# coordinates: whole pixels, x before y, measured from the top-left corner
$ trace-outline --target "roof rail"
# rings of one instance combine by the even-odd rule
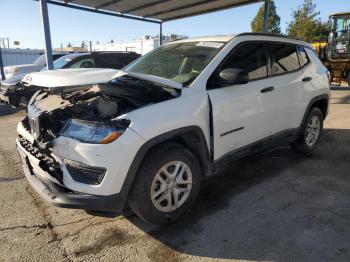
[[[245,32],[247,33],[243,33],[236,35],[236,37],[245,36],[251,36],[249,35],[256,36],[267,36],[278,37],[288,39],[301,41],[304,41],[300,39],[295,37],[290,37],[282,34],[274,33],[261,33],[255,32],[257,33],[253,32]]]

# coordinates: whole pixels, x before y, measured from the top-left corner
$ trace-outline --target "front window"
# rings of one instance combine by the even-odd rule
[[[222,42],[199,41],[197,42],[191,42],[175,43],[162,46],[143,57],[125,68],[126,71],[137,73],[152,75],[175,81],[186,86],[190,85],[213,59],[224,46]]]
[[[54,69],[60,69],[62,68],[67,64],[74,59],[74,56],[63,56],[59,58],[54,61],[53,66],[54,64]]]

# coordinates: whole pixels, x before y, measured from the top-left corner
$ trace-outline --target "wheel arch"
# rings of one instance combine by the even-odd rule
[[[203,132],[201,128],[197,126],[190,126],[181,128],[162,134],[151,139],[144,143],[141,147],[136,154],[127,174],[127,175],[122,187],[123,195],[127,196],[130,189],[135,179],[137,173],[144,160],[148,153],[157,148],[164,146],[165,144],[174,143],[185,146],[193,154],[197,157],[200,163],[202,171],[202,176],[209,176],[211,173],[211,169],[212,165],[208,145]]]
[[[328,94],[324,94],[315,97],[310,101],[304,114],[303,119],[301,124],[301,128],[305,123],[305,122],[309,113],[312,108],[317,107],[320,109],[323,115],[324,119],[325,119],[328,113],[329,107],[329,96]]]

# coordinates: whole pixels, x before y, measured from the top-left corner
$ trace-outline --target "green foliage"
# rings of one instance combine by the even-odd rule
[[[288,36],[297,38],[303,40],[307,42],[311,42],[315,40],[326,40],[330,29],[328,23],[323,23],[319,17],[320,12],[316,11],[316,4],[313,3],[313,0],[304,0],[303,6],[299,6],[297,10],[293,11],[292,16],[292,21],[288,25],[287,32]]]
[[[281,32],[280,25],[280,18],[277,13],[276,11],[276,7],[273,0],[269,3],[268,30],[268,32],[273,33],[279,33]],[[252,19],[251,26],[252,32],[263,32],[263,28],[264,14],[265,5],[263,4],[259,9],[257,14],[253,20]]]

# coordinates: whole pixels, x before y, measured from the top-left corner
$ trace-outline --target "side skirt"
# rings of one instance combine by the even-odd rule
[[[214,171],[220,167],[229,164],[229,163],[249,155],[256,153],[261,152],[280,146],[287,144],[297,139],[297,138],[300,133],[300,128],[294,128],[296,129],[291,129],[283,131],[248,145],[232,151],[228,153],[213,162]]]

